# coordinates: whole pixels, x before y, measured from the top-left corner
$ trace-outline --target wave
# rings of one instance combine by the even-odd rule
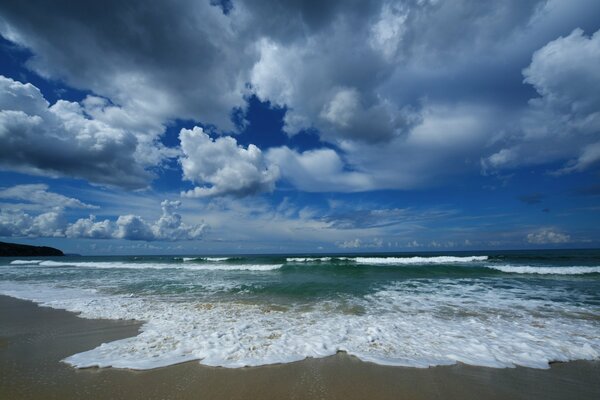
[[[291,263],[307,263],[334,262],[339,261],[359,264],[380,265],[391,265],[434,264],[449,264],[475,262],[484,261],[488,260],[488,256],[467,256],[463,257],[453,256],[443,256],[423,257],[419,256],[409,257],[332,257],[292,257],[286,258],[286,262]]]
[[[163,263],[142,263],[120,262],[73,262],[47,261],[35,260],[39,262],[34,264],[30,263],[31,266],[48,267],[72,267],[85,268],[108,269],[174,269],[197,270],[231,270],[266,271],[275,270],[281,268],[284,264],[224,264],[220,263],[206,264],[185,264]],[[27,265],[25,264],[17,264],[20,265]]]
[[[280,269],[284,265],[280,264],[199,264],[201,265],[185,266],[184,269],[199,270],[237,270],[260,271],[268,271]]]
[[[203,261],[218,262],[227,261],[231,259],[230,257],[184,257],[180,259],[185,262],[199,261]]]
[[[99,291],[0,281],[0,293],[37,302],[46,306],[77,312],[85,318],[134,319],[146,322],[138,336],[106,343],[94,349],[68,357],[64,361],[76,367],[109,367],[139,369],[150,369],[195,360],[206,365],[232,368],[298,361],[307,357],[320,358],[344,351],[363,360],[388,365],[423,367],[458,363],[503,368],[518,365],[536,368],[548,368],[548,361],[555,360],[598,359],[600,355],[600,339],[597,320],[575,318],[582,307],[562,302],[548,302],[548,292],[534,289],[523,291],[479,285],[464,286],[442,281],[434,288],[415,291],[411,283],[391,285],[366,297],[354,298],[349,305],[363,309],[363,313],[344,312],[344,304],[322,303],[283,310],[270,308],[266,305],[241,302],[203,302],[193,298],[174,302],[159,298],[103,294]],[[531,299],[532,290],[540,300]],[[499,318],[489,318],[490,312]]]
[[[286,258],[286,262],[295,263],[303,263],[318,262],[322,262],[331,261],[335,259],[340,259],[342,258],[324,257],[288,257],[290,258]]]
[[[356,257],[352,260],[359,264],[384,265],[394,265],[417,264],[437,264],[460,263],[479,262],[488,260],[488,256],[468,256],[464,257],[450,256],[444,256],[424,257],[416,256],[414,257]]]
[[[518,265],[486,265],[486,267],[506,273],[527,274],[552,275],[572,275],[595,274],[600,273],[600,266],[575,266],[561,267],[555,266],[551,267]]]
[[[11,265],[36,265],[42,262],[42,260],[15,260],[10,262]]]

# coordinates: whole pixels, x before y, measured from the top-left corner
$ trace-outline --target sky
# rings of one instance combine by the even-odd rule
[[[0,2],[0,240],[59,247],[66,252],[90,255],[365,252],[405,252],[600,247],[600,2],[593,0],[506,0],[497,2],[426,0],[392,1],[142,1],[4,1]]]

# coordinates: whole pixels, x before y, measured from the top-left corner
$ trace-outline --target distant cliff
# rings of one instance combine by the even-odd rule
[[[43,256],[64,256],[64,253],[60,250],[51,247],[43,246],[36,246],[17,244],[12,243],[0,242],[0,256],[7,257],[21,257],[36,256],[34,257]]]

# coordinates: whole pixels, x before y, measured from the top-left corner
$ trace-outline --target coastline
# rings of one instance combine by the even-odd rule
[[[544,370],[518,367],[507,369],[477,367],[461,364],[423,369],[383,366],[365,362],[343,353],[320,359],[308,359],[294,363],[247,368],[229,369],[203,366],[196,361],[145,371],[113,369],[75,369],[59,360],[76,353],[91,349],[103,343],[136,335],[141,325],[138,321],[93,320],[80,318],[70,312],[37,306],[35,303],[0,295],[0,397],[10,399],[51,399],[108,398],[147,399],[151,398],[184,399],[192,398],[221,399],[259,398],[264,399],[399,399],[521,399],[542,398],[546,400],[567,398],[594,399],[600,397],[600,361],[578,361],[552,364],[550,369]]]

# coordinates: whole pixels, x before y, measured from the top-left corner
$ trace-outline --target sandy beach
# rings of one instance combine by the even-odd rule
[[[366,363],[342,353],[335,356],[321,359],[309,359],[291,364],[235,369],[206,367],[193,362],[147,371],[138,371],[111,369],[76,369],[59,361],[65,357],[94,347],[106,342],[135,335],[140,327],[140,322],[81,319],[69,312],[40,307],[31,302],[0,296],[0,399],[76,399],[87,398],[110,399],[243,399],[445,399],[597,399],[600,395],[600,362],[581,361],[555,364],[548,370],[524,368],[499,369],[468,366],[462,364],[424,369],[389,367]]]

